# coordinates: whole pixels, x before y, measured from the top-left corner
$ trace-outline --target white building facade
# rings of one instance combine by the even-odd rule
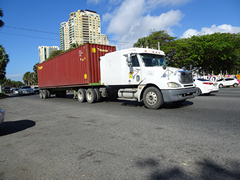
[[[61,23],[60,32],[60,40],[61,50],[65,51],[66,50],[70,48],[69,37],[69,29],[68,22],[63,22]]]
[[[57,46],[40,46],[38,47],[39,57],[40,63],[44,62],[49,56],[51,53],[51,52],[59,50],[59,47]]]

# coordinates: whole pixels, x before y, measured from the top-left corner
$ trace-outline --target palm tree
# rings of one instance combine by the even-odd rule
[[[29,71],[27,72],[23,75],[23,78],[24,84],[29,85],[30,76],[31,72]]]
[[[0,17],[3,17],[3,12],[1,8],[0,9]],[[0,22],[0,27],[3,27],[4,23],[1,19]]]
[[[76,43],[71,44],[69,49],[74,49],[81,45],[81,43],[80,45],[77,41]]]
[[[8,53],[7,55],[5,52],[4,46],[3,48],[1,44],[0,46],[0,80],[4,78],[6,73],[5,71],[6,69],[7,64],[9,61]]]

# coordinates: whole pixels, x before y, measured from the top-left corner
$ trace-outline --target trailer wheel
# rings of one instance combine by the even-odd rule
[[[101,96],[100,92],[98,88],[94,88],[94,89],[96,93],[96,102],[99,102],[101,100]]]
[[[43,91],[41,90],[39,90],[39,96],[41,100],[43,97]]]
[[[160,108],[163,104],[163,98],[161,92],[155,87],[148,87],[144,92],[143,96],[143,100],[146,107],[150,109],[156,109]]]
[[[79,89],[77,93],[77,97],[78,101],[82,103],[83,102],[86,100],[86,93],[85,89]]]
[[[50,98],[51,94],[51,93],[48,89],[47,91],[47,98]]]
[[[47,95],[48,97],[47,90],[42,90],[42,98],[44,99],[48,98]]]
[[[96,101],[97,97],[95,90],[91,88],[89,88],[86,92],[86,100],[90,103],[94,103]]]

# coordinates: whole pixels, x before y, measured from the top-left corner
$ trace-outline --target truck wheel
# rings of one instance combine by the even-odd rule
[[[94,89],[96,93],[96,102],[99,102],[101,100],[101,96],[100,92],[98,88],[94,88]]]
[[[97,96],[95,90],[91,88],[89,88],[86,92],[86,100],[90,103],[94,103],[96,100]]]
[[[143,100],[146,107],[150,109],[156,109],[160,108],[163,104],[163,98],[161,92],[155,87],[148,87],[144,92],[143,96]]]
[[[43,94],[42,90],[39,90],[39,95],[41,100],[43,98]]]
[[[86,100],[86,93],[85,89],[79,89],[77,93],[77,97],[78,101],[82,103],[83,102]]]
[[[42,90],[42,98],[45,99],[46,99],[48,94],[47,95],[47,90]]]
[[[48,89],[47,91],[47,98],[50,98],[51,94],[51,93]]]

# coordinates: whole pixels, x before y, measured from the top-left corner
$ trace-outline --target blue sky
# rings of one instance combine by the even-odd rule
[[[60,46],[60,38],[59,33],[60,23],[69,20],[69,13],[79,10],[84,10],[89,9],[97,12],[101,18],[101,33],[107,35],[110,41],[110,45],[116,45],[118,50],[131,47],[139,38],[147,36],[151,30],[165,30],[171,35],[179,38],[199,34],[211,34],[215,32],[225,32],[236,33],[240,32],[240,13],[239,9],[240,5],[240,0],[70,0],[66,1],[60,0],[43,0],[39,1],[31,0],[0,0],[0,8],[2,8],[4,15],[1,19],[5,24],[4,28],[0,28],[0,43],[9,55],[10,61],[7,66],[6,71],[6,76],[12,80],[18,81],[22,81],[23,74],[28,71],[32,72],[35,64],[39,61],[38,50],[38,46]]]

